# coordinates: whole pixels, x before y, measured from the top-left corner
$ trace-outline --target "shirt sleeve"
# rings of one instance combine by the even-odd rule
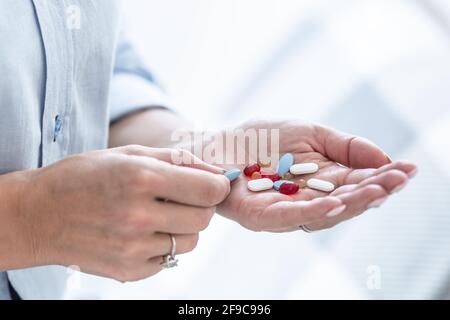
[[[157,82],[151,73],[135,50],[129,39],[125,36],[125,32],[122,30],[118,42],[110,91],[110,121],[114,121],[130,113],[144,108],[159,107],[171,109],[172,104],[168,96]]]

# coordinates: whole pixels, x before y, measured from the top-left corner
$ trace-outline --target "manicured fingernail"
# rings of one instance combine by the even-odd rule
[[[407,181],[405,181],[405,182],[399,185],[395,188],[393,189],[391,193],[393,193],[391,194],[397,193],[403,189],[404,189],[407,184]]]
[[[418,173],[418,169],[416,169],[412,170],[409,174],[408,172],[408,177],[411,179],[415,177]]]
[[[209,164],[206,165],[210,168],[212,169],[210,170],[217,172],[219,174],[223,174],[227,171],[226,170],[222,168],[215,165]]]
[[[368,209],[377,208],[381,206],[387,199],[389,197],[382,197],[384,198],[380,198],[374,201],[368,205]]]
[[[342,205],[338,207],[334,209],[333,209],[326,214],[326,217],[330,217],[329,218],[337,216],[343,212],[344,212],[347,207],[346,205]]]

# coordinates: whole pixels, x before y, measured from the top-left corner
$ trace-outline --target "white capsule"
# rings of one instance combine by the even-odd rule
[[[248,189],[251,191],[256,192],[263,191],[267,190],[272,189],[273,185],[273,181],[267,178],[263,178],[265,179],[250,180],[248,183]]]
[[[292,166],[291,165],[290,172],[294,175],[300,175],[316,173],[319,169],[319,166],[315,163],[303,163],[301,164],[296,164]]]
[[[335,188],[334,184],[330,183],[330,182],[318,179],[311,179],[307,181],[307,185],[309,188],[321,191],[328,192],[332,192]]]

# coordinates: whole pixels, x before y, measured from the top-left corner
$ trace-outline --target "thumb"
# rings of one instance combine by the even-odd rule
[[[323,126],[317,126],[316,129],[317,135],[316,139],[319,143],[319,148],[322,148],[321,153],[331,160],[339,163],[351,168],[359,169],[366,168],[378,168],[392,162],[389,156],[379,147],[372,142],[364,138],[348,134]]]

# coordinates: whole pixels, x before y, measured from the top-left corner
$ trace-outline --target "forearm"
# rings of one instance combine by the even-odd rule
[[[29,172],[17,172],[0,176],[0,271],[10,270],[14,269],[30,267],[39,264],[37,260],[36,254],[33,249],[32,241],[28,239],[30,235],[28,231],[22,229],[23,221],[20,211],[20,205],[23,187],[27,179]]]
[[[109,147],[115,147],[133,144],[137,144],[145,146],[158,148],[173,147],[179,142],[171,140],[172,135],[175,130],[191,129],[192,125],[180,116],[172,111],[160,108],[153,108],[134,113],[112,124],[110,128],[109,143]]]

